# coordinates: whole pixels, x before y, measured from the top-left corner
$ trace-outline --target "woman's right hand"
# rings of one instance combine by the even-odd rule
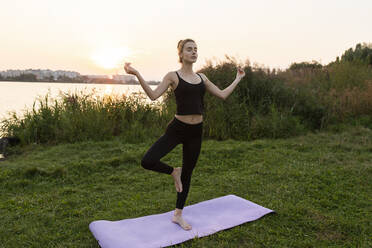
[[[127,74],[137,75],[138,73],[137,69],[136,71],[132,66],[129,65],[132,63],[125,63],[124,67],[124,71],[125,70]]]
[[[237,69],[237,73],[236,78],[240,80],[245,76],[245,72],[242,68],[238,67]]]

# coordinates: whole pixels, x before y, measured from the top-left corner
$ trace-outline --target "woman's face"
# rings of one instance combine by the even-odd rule
[[[198,55],[197,50],[197,46],[194,42],[190,41],[184,44],[183,51],[181,55],[182,59],[183,62],[188,61],[186,62],[192,63],[196,62]]]

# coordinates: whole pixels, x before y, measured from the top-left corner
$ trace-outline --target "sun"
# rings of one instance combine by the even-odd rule
[[[112,47],[110,48],[106,48],[100,49],[93,53],[91,57],[92,59],[97,65],[102,67],[106,69],[113,69],[119,67],[122,63],[123,65],[123,61],[131,55],[131,50],[127,47]]]

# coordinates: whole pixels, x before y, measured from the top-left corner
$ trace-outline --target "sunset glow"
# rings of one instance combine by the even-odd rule
[[[124,62],[131,62],[133,67],[138,70],[145,79],[160,81],[168,71],[179,69],[177,46],[180,39],[193,38],[198,46],[198,59],[194,66],[194,70],[199,70],[210,60],[214,63],[225,60],[225,55],[231,56],[243,61],[248,61],[272,68],[288,68],[292,63],[316,60],[324,65],[333,61],[345,51],[358,43],[371,42],[372,38],[369,26],[372,21],[372,1],[366,0],[351,1],[345,0],[315,1],[273,0],[251,1],[241,0],[223,1],[203,0],[176,1],[172,0],[154,1],[139,0],[135,1],[118,0],[96,1],[68,0],[62,1],[28,0],[2,1],[0,20],[2,24],[2,39],[0,39],[0,70],[17,69],[43,69],[75,71],[83,75],[95,75],[126,74],[123,68]]]
[[[108,47],[95,51],[94,53],[91,57],[95,63],[99,66],[104,68],[105,69],[113,69],[121,66],[124,62],[131,54],[130,49],[126,47],[116,47],[118,48],[112,47]]]

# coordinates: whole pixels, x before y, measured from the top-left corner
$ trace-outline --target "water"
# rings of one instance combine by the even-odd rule
[[[0,120],[8,117],[10,111],[15,111],[18,116],[22,116],[23,112],[27,109],[31,110],[34,102],[36,101],[38,97],[44,97],[49,91],[51,99],[52,98],[58,97],[61,91],[66,93],[71,92],[71,93],[83,91],[84,92],[92,92],[93,89],[96,93],[96,94],[101,96],[107,94],[107,95],[114,94],[119,95],[124,94],[127,96],[135,92],[140,92],[145,93],[141,85],[130,85],[108,84],[90,84],[68,83],[59,83],[45,82],[41,83],[35,82],[8,82],[0,81]],[[156,88],[156,85],[149,85],[152,89]],[[146,102],[151,102],[151,101],[146,95]],[[162,97],[159,97],[156,102],[162,101]],[[37,109],[37,104],[35,106]]]

